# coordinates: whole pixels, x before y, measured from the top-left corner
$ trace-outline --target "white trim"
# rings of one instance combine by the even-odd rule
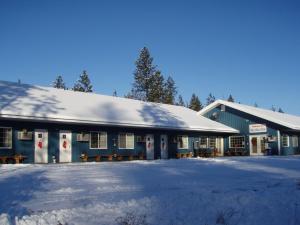
[[[229,148],[241,149],[245,149],[246,145],[246,137],[244,135],[241,135],[237,136],[229,136]],[[244,147],[232,147],[231,144],[231,139],[232,137],[237,138],[243,137],[244,139]]]
[[[255,155],[253,156],[257,155],[255,156],[259,155],[263,155],[265,154],[261,152],[262,150],[261,141],[259,144],[257,141],[257,146],[260,146],[260,152],[257,151],[257,153],[253,153],[252,150],[252,145],[251,138],[255,137],[257,138],[261,138],[258,140],[262,140],[260,139],[265,137],[266,139],[267,135],[265,134],[257,134],[259,135],[253,134],[253,135],[249,135],[249,149],[250,155]]]
[[[294,148],[298,148],[299,146],[299,137],[297,135],[293,135],[291,136],[292,140],[292,147]]]
[[[102,150],[106,150],[108,149],[107,140],[107,132],[105,131],[90,131],[90,136],[89,145],[89,149],[94,149],[98,150],[96,149]],[[98,147],[96,148],[92,148],[91,145],[91,137],[92,137],[91,133],[97,133],[98,135]],[[106,141],[105,139],[106,146],[104,147],[99,147],[100,142],[99,138],[99,134],[101,133],[105,133],[106,135]]]
[[[12,138],[13,134],[12,136],[13,132],[13,131],[12,127],[3,127],[1,126],[0,128],[9,129],[10,129],[10,147],[0,147],[0,149],[12,149],[12,145],[13,143]]]
[[[286,148],[290,147],[290,139],[289,135],[285,134],[283,134],[282,137],[282,147]],[[287,137],[287,145],[284,145],[284,143],[283,138],[286,137]]]
[[[288,116],[289,118],[291,117],[295,118],[300,121],[300,117],[298,117],[293,115],[285,114],[287,113],[281,114],[277,112],[271,112],[273,111],[269,110],[260,108],[256,108],[248,105],[244,105],[236,103],[234,103],[222,100],[218,100],[207,106],[198,112],[197,114],[202,116],[211,110],[217,107],[222,104],[234,109],[254,116],[275,123],[289,128],[295,130],[300,130],[300,128],[298,125],[296,126],[292,123],[291,118],[290,120],[286,118]],[[271,115],[267,115],[263,112],[272,113]],[[280,115],[279,119],[278,115]],[[274,113],[274,116],[272,116],[273,114]]]
[[[281,155],[281,137],[280,130],[277,130],[277,137],[278,151],[278,155]]]
[[[132,150],[135,149],[135,137],[134,133],[120,132],[118,135],[118,149],[128,149]],[[127,148],[127,136],[129,135],[133,135],[133,147],[131,148]],[[126,144],[125,142],[126,148],[120,148],[120,134],[125,134],[125,138]]]
[[[188,135],[177,135],[177,149],[189,149],[189,139]],[[178,138],[180,137],[184,138],[183,137],[187,138],[187,148],[185,148],[185,146],[181,148],[179,147],[179,143]],[[183,142],[182,142],[183,144],[185,143]]]

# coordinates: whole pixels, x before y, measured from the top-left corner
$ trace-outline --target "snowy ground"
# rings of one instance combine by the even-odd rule
[[[300,225],[300,157],[238,157],[207,159],[193,159],[120,162],[43,165],[0,165],[0,224],[52,224],[56,225],[73,224],[123,224],[144,225],[149,224],[172,225],[186,224],[206,225],[221,224],[236,225],[240,224],[275,225]]]

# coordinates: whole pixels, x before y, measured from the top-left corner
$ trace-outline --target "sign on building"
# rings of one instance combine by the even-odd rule
[[[267,128],[265,124],[250,124],[249,127],[249,133],[265,133],[267,132]]]

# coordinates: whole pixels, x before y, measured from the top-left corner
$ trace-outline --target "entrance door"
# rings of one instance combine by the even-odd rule
[[[35,130],[35,147],[34,162],[37,163],[48,163],[48,131],[46,130]]]
[[[59,162],[71,162],[72,150],[72,135],[71,131],[60,131],[59,134],[59,154]]]
[[[154,158],[154,136],[152,134],[148,134],[147,136],[146,134],[146,151],[147,159],[149,160],[153,160]]]
[[[168,159],[168,136],[166,135],[161,135],[160,138],[160,143],[161,155],[161,159]]]
[[[223,137],[219,137],[217,138],[216,139],[216,143],[217,155],[219,156],[223,156],[224,154],[224,146]]]
[[[265,149],[265,140],[266,136],[264,135],[251,135],[250,137],[249,135],[250,141],[250,155],[264,155]]]

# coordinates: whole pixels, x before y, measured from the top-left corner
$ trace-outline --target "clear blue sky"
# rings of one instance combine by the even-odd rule
[[[217,98],[225,98],[231,93],[237,101],[253,105],[255,101],[261,107],[270,108],[272,104],[277,107],[282,107],[284,111],[300,115],[300,1],[281,0],[217,1],[212,0],[202,1],[129,1],[79,1],[73,0],[29,1],[0,0],[0,80],[16,81],[20,78],[23,83],[50,85],[57,75],[62,74],[68,86],[72,86],[84,68],[88,71],[96,92],[111,95],[115,88],[120,96],[128,92],[133,81],[134,63],[142,46],[147,46],[150,50],[155,63],[165,76],[170,75],[175,79],[180,92],[187,101],[193,92],[200,96],[203,102],[211,91]]]

